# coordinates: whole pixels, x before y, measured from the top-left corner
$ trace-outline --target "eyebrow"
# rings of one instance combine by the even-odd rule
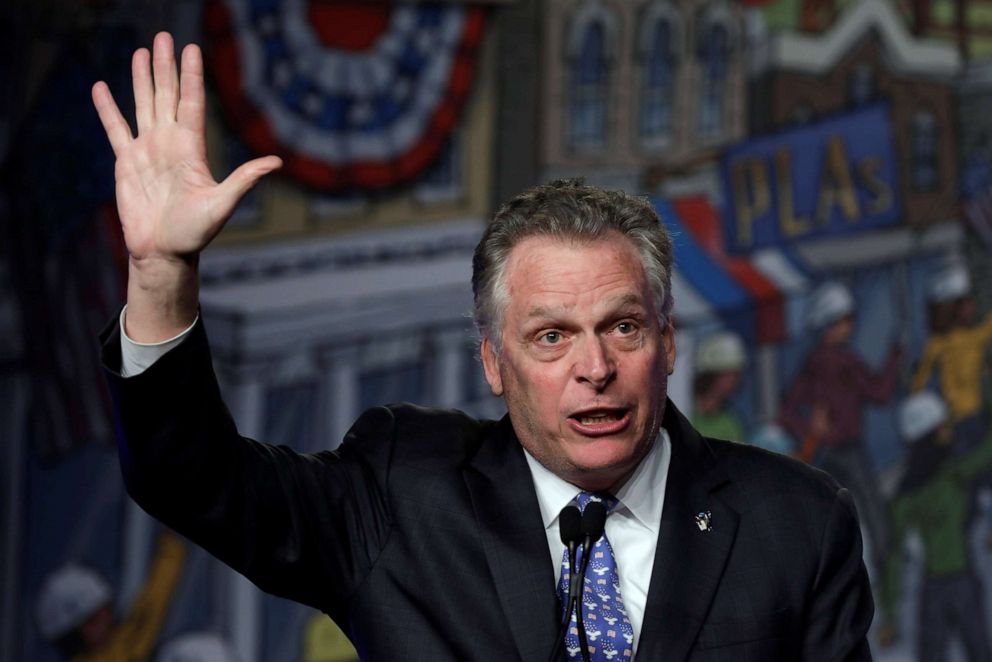
[[[635,293],[628,293],[618,296],[605,300],[616,308],[623,308],[629,306],[643,306],[643,300],[641,296]],[[529,319],[547,317],[554,317],[566,308],[559,306],[554,308],[541,305],[535,305],[528,310],[526,317]]]

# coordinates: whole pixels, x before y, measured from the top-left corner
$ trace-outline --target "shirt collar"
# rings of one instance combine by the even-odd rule
[[[671,454],[671,443],[667,430],[661,429],[656,441],[628,479],[617,491],[615,495],[620,502],[615,511],[625,510],[653,532],[658,534]],[[524,453],[531,472],[545,529],[555,524],[561,510],[575,498],[580,489],[551,472],[524,449]]]

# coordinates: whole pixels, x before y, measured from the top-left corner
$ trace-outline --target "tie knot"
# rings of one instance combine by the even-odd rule
[[[588,503],[595,501],[601,502],[609,514],[617,506],[619,502],[617,498],[607,492],[590,492],[582,491],[577,495],[576,500],[580,511],[584,511]]]

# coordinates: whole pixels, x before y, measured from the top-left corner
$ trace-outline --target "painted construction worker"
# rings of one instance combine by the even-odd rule
[[[173,599],[187,554],[185,546],[174,533],[166,532],[160,537],[155,555],[144,585],[120,622],[115,621],[113,592],[105,579],[92,569],[76,564],[66,565],[50,575],[43,584],[37,604],[36,621],[42,636],[57,648],[64,659],[76,662],[127,662],[148,660],[156,644]]]
[[[849,344],[855,327],[855,309],[853,296],[848,288],[838,282],[826,282],[813,291],[806,317],[807,328],[818,336],[817,343],[807,356],[784,400],[780,415],[780,423],[800,443],[802,456],[812,464],[827,471],[852,492],[862,522],[868,533],[876,570],[881,569],[883,552],[887,548],[885,509],[869,450],[864,438],[864,406],[869,403],[885,404],[896,392],[901,348],[894,342],[882,369],[876,372],[851,349]]]
[[[910,531],[915,529],[922,539],[925,558],[917,636],[917,659],[926,662],[946,660],[950,637],[956,633],[962,640],[969,662],[992,662],[992,648],[987,630],[983,587],[974,567],[969,541],[970,499],[973,482],[979,474],[992,468],[992,436],[987,436],[964,455],[956,455],[947,440],[951,435],[949,407],[935,392],[925,390],[911,396],[901,405],[898,418],[901,436],[909,448],[903,477],[890,506],[891,535],[879,597],[881,614],[880,643],[886,647],[897,639],[896,607],[901,596],[904,554],[903,542]]]
[[[728,440],[741,442],[745,440],[745,431],[742,419],[732,408],[730,400],[741,384],[743,369],[746,363],[746,355],[743,343],[739,335],[733,332],[724,330],[709,334],[699,344],[695,359],[695,375],[693,385],[693,411],[691,417],[692,424],[702,435]]]
[[[155,662],[240,662],[240,658],[229,644],[218,634],[211,632],[193,632],[174,637],[164,644],[155,658]]]
[[[935,275],[928,288],[931,334],[913,377],[912,390],[919,391],[927,386],[936,371],[940,393],[948,405],[954,432],[952,440],[956,453],[962,453],[983,440],[988,429],[988,412],[982,401],[983,391],[983,377],[987,363],[985,354],[992,341],[992,311],[979,323],[968,270],[961,264],[953,264]]]

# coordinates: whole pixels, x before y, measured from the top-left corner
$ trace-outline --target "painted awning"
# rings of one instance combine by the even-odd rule
[[[652,202],[672,235],[675,248],[675,272],[673,276],[674,312],[678,324],[691,324],[716,319],[741,334],[747,342],[762,344],[781,342],[787,338],[801,333],[801,302],[799,296],[809,289],[812,278],[796,255],[781,248],[762,249],[745,257],[731,256],[726,253],[719,211],[703,196],[689,196],[667,200],[653,197]]]

